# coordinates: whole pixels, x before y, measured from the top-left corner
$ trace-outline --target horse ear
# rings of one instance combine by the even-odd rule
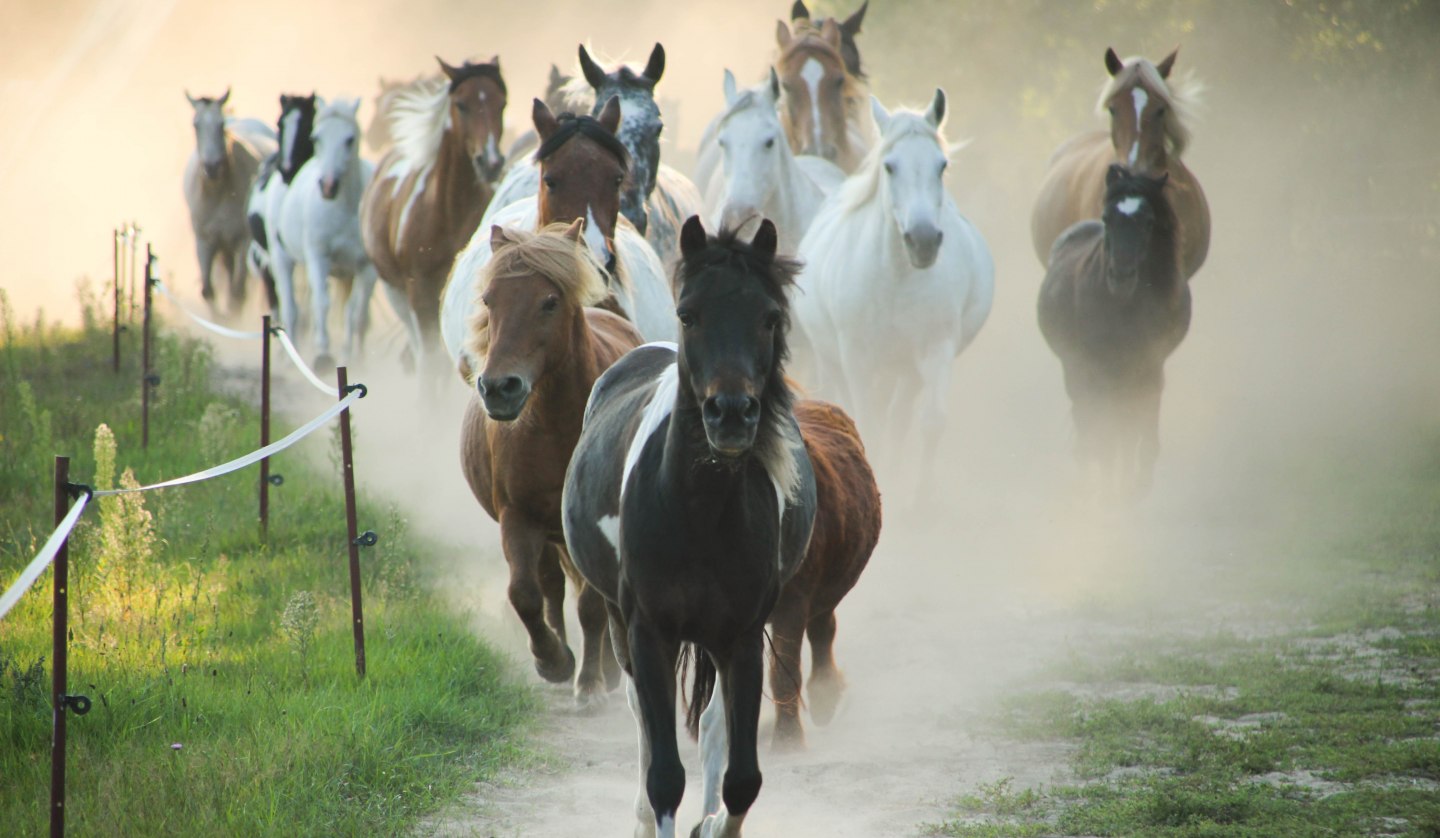
[[[1111,164],[1108,168],[1106,174],[1106,184],[1107,188],[1114,185],[1118,181],[1126,175],[1127,171],[1121,164]]]
[[[1178,54],[1179,46],[1177,46],[1171,53],[1156,66],[1157,71],[1162,79],[1168,79]]]
[[[505,229],[499,225],[492,225],[490,239],[492,253],[497,251],[510,243],[510,239]]]
[[[781,91],[780,82],[776,71],[772,65],[769,70],[769,74],[767,92],[772,104],[779,102]]]
[[[565,77],[556,64],[552,63],[550,68],[549,81],[550,86],[554,87],[558,87],[566,81]]]
[[[217,100],[217,105],[221,108],[225,107],[231,94],[231,89],[227,87],[224,94]]]
[[[683,258],[691,258],[696,254],[704,250],[708,244],[708,236],[699,215],[692,215],[687,219],[682,228],[680,245]]]
[[[583,44],[578,49],[580,64],[584,77],[589,85],[597,90],[605,84],[607,80],[605,72],[591,57]]]
[[[657,42],[653,49],[642,75],[653,84],[658,83],[665,69],[666,55],[663,45]]]
[[[843,33],[853,39],[855,35],[860,34],[863,20],[868,9],[868,0],[865,0],[861,7],[844,21],[841,25],[841,29]]]
[[[1111,76],[1117,76],[1123,69],[1123,63],[1115,52],[1113,48],[1107,48],[1104,58],[1106,68]]]
[[[621,108],[619,96],[610,96],[597,118],[600,125],[608,132],[613,134],[618,132],[621,118]]]
[[[449,80],[453,82],[462,69],[451,66],[437,55],[435,57],[442,71]]]
[[[791,31],[784,21],[777,20],[776,33],[777,44],[782,52],[789,47],[792,40],[792,36]]]
[[[837,49],[841,46],[841,34],[838,22],[833,18],[826,18],[821,27],[821,35],[822,39]]]
[[[727,68],[724,72],[723,90],[725,100],[727,107],[733,105],[737,99],[739,94],[736,80],[732,71]]]
[[[946,114],[946,95],[943,88],[937,88],[933,100],[925,114],[926,121],[938,130],[941,127],[944,121]]]
[[[493,66],[498,72],[500,69],[500,60],[498,54],[493,55],[489,62],[489,64]]]
[[[584,217],[577,217],[563,232],[563,236],[572,242],[579,242],[586,223]]]
[[[870,98],[872,117],[878,129],[883,133],[890,120],[890,115],[881,102],[872,94]]]
[[[756,233],[751,242],[752,248],[767,260],[773,260],[776,254],[778,245],[778,234],[775,224],[768,218],[763,218]]]
[[[559,129],[559,122],[542,99],[536,98],[533,103],[532,110],[532,120],[538,135],[543,143]]]
[[[351,100],[347,108],[352,118],[358,117],[358,110],[361,104],[360,98],[356,98]]]
[[[192,95],[188,93],[188,90],[186,90],[185,95],[189,104],[193,107],[197,106],[198,102]]]
[[[792,21],[799,20],[807,20],[811,17],[809,11],[802,0],[796,0],[792,6],[790,16]]]

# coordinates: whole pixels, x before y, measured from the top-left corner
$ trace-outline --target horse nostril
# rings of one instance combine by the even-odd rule
[[[500,381],[497,388],[500,395],[507,396],[514,396],[522,389],[522,380],[517,376],[507,376]]]
[[[937,247],[943,243],[944,235],[943,231],[939,231],[941,232],[937,232],[935,242]]]
[[[761,405],[759,399],[752,397],[746,397],[744,407],[742,413],[742,417],[746,423],[750,425],[757,424],[760,418],[761,410]]]
[[[912,233],[906,232],[903,236],[904,244],[908,247],[914,247],[914,239]]]
[[[705,400],[702,406],[702,411],[703,419],[708,423],[719,422],[723,416],[723,410],[720,403],[719,397],[710,397]]]

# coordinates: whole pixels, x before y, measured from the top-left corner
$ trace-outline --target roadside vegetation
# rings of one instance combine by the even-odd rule
[[[69,719],[67,826],[76,835],[399,834],[500,768],[529,757],[517,735],[538,706],[501,657],[477,639],[464,618],[443,604],[425,574],[432,545],[409,531],[398,512],[360,498],[360,521],[381,533],[380,544],[362,553],[369,677],[357,680],[353,658],[343,505],[338,469],[320,466],[336,435],[321,431],[305,442],[321,456],[284,452],[271,462],[285,482],[271,491],[270,542],[259,541],[254,467],[205,484],[100,500],[87,510],[71,541],[70,686],[94,701],[90,714]],[[259,417],[247,403],[215,393],[211,355],[204,344],[159,332],[149,451],[140,449],[138,337],[127,333],[121,372],[111,373],[109,324],[98,325],[94,302],[82,299],[87,325],[75,331],[44,323],[16,324],[7,307],[0,314],[0,588],[31,560],[52,529],[53,455],[70,454],[72,480],[98,485],[148,484],[223,462],[257,447]],[[8,834],[42,834],[49,814],[51,577],[48,571],[0,626],[0,820]]]

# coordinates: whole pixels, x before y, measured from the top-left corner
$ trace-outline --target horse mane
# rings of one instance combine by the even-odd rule
[[[921,112],[905,109],[892,112],[888,124],[878,142],[871,149],[858,169],[840,186],[837,201],[848,212],[852,212],[870,202],[878,192],[883,168],[882,160],[901,140],[913,136],[926,136],[932,138],[948,156],[950,148],[940,130],[931,125]]]
[[[629,153],[617,136],[606,129],[593,117],[566,112],[558,115],[559,128],[548,138],[543,141],[534,153],[534,160],[539,163],[550,156],[578,133],[591,140],[614,157],[628,170],[629,166]]]
[[[704,271],[722,269],[757,278],[765,293],[780,305],[781,321],[775,332],[774,362],[769,374],[762,399],[763,413],[753,450],[771,477],[781,488],[787,501],[794,502],[801,478],[795,452],[803,446],[791,421],[796,396],[784,372],[784,365],[790,356],[788,338],[791,323],[788,293],[802,267],[798,259],[778,254],[772,257],[763,255],[748,242],[739,238],[739,229],[722,228],[717,234],[708,236],[706,248],[701,252],[684,255],[674,268],[674,286],[678,288]]]
[[[1104,116],[1107,112],[1107,103],[1122,89],[1133,84],[1141,84],[1149,94],[1158,96],[1168,109],[1171,117],[1164,120],[1165,130],[1171,153],[1178,157],[1182,155],[1190,139],[1189,124],[1194,120],[1205,86],[1189,71],[1178,77],[1174,75],[1168,80],[1162,77],[1153,63],[1141,55],[1124,58],[1124,68],[1117,74],[1109,78],[1102,87],[1096,106],[1096,112]]]
[[[435,163],[445,132],[449,125],[449,91],[447,79],[432,76],[422,78],[396,92],[389,106],[388,121],[399,163],[393,176],[398,186],[410,170],[427,168]]]
[[[564,297],[582,307],[597,305],[609,296],[610,290],[606,283],[604,271],[583,241],[574,241],[564,235],[569,225],[557,221],[536,232],[507,228],[505,232],[511,243],[491,253],[491,258],[481,270],[476,287],[476,302],[469,323],[467,349],[475,358],[485,357],[488,347],[488,312],[479,299],[495,279],[541,277],[553,284]]]
[[[830,18],[792,18],[791,23],[792,34],[796,39],[808,37],[822,38],[823,24]],[[856,59],[854,68],[845,59],[843,47],[848,36],[842,31],[841,38],[842,47],[839,51],[842,65],[845,69],[847,77],[851,76],[862,81],[867,78],[860,63],[858,48],[855,49]],[[842,23],[838,17],[834,19],[837,25]]]

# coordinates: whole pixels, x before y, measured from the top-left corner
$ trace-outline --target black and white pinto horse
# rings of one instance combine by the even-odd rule
[[[792,410],[793,397],[783,375],[789,320],[786,294],[798,265],[776,254],[777,229],[766,219],[749,245],[727,230],[709,238],[698,217],[690,217],[681,231],[682,260],[676,267],[680,344],[648,344],[630,352],[598,379],[591,393],[583,430],[567,474],[562,507],[566,542],[576,568],[607,600],[612,640],[627,679],[628,698],[639,727],[641,790],[635,802],[640,834],[672,838],[685,781],[676,741],[676,683],[683,645],[696,656],[696,674],[688,718],[692,734],[699,728],[704,776],[704,820],[696,831],[702,836],[736,836],[761,786],[756,744],[764,666],[763,629],[784,583],[796,572],[806,551],[817,509],[814,474]]]
[[[274,225],[267,223],[267,219],[276,218],[289,186],[300,169],[314,154],[315,147],[312,135],[317,107],[317,98],[313,92],[308,96],[281,94],[280,99],[281,113],[277,126],[278,149],[263,160],[247,200],[247,219],[252,238],[248,258],[251,269],[264,279],[272,311],[279,309],[270,255],[273,245],[271,237],[276,234]]]
[[[630,157],[630,173],[621,195],[620,211],[648,241],[668,270],[679,257],[679,228],[684,219],[703,212],[703,201],[698,189],[684,174],[661,162],[661,135],[665,124],[653,91],[663,75],[666,60],[663,45],[657,43],[642,71],[623,64],[608,72],[590,56],[583,44],[578,48],[580,75],[559,88],[567,109],[596,116],[613,95],[621,102],[622,120],[617,135]],[[490,214],[522,198],[536,194],[539,184],[538,168],[531,158],[518,161],[504,178],[479,229],[488,229]]]

